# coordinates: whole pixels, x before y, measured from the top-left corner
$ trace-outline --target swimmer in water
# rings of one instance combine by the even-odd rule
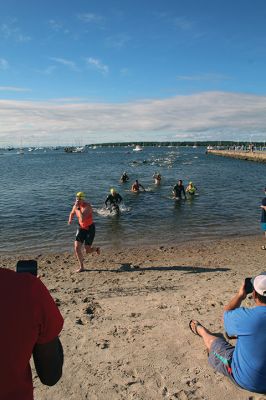
[[[119,211],[119,205],[122,201],[123,200],[120,194],[113,188],[110,189],[110,193],[107,197],[105,201],[105,205],[107,209],[108,205],[109,202],[109,206],[110,212],[115,211],[118,213]]]
[[[156,172],[155,174],[154,172],[153,179],[154,177],[154,182],[156,185],[160,185],[162,177],[161,178],[161,174]]]
[[[131,191],[134,192],[138,193],[140,190],[140,188],[144,189],[142,190],[145,191],[145,189],[138,181],[137,179],[132,185],[131,187]]]
[[[186,193],[187,193],[192,196],[194,196],[197,190],[196,186],[194,185],[192,181],[191,180],[186,188]]]
[[[179,180],[177,184],[173,187],[173,191],[172,191],[174,198],[178,199],[182,199],[182,195],[183,193],[184,199],[187,199],[185,191],[183,184],[183,181],[181,180]]]
[[[120,182],[123,183],[127,182],[129,180],[129,176],[128,176],[126,171],[124,171],[120,179]]]

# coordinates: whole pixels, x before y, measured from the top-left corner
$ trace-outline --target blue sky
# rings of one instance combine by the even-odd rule
[[[0,4],[0,146],[17,144],[23,140],[24,145],[87,143],[129,140],[252,140],[265,140],[266,115],[266,2],[262,0],[211,0],[134,0],[53,0],[9,0]]]

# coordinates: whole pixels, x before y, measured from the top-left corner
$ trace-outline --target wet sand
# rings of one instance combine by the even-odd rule
[[[56,386],[49,388],[42,385],[33,371],[36,400],[81,400],[85,399],[96,400],[161,400],[231,399],[238,400],[242,399],[263,400],[266,396],[251,393],[237,388],[224,377],[213,371],[207,362],[207,353],[200,338],[192,334],[188,327],[190,319],[197,319],[213,332],[223,333],[222,317],[223,307],[237,291],[246,276],[252,276],[266,269],[266,251],[260,250],[264,240],[260,237],[231,238],[206,242],[191,242],[169,247],[134,248],[117,251],[103,249],[100,256],[87,256],[85,264],[86,271],[78,274],[73,272],[78,266],[73,254],[41,254],[37,257],[40,277],[47,286],[63,314],[65,322],[61,338],[64,347],[65,359],[63,378]],[[30,254],[21,256],[0,256],[2,266],[13,268],[19,258],[31,258]],[[253,305],[251,299],[246,299],[243,305]]]

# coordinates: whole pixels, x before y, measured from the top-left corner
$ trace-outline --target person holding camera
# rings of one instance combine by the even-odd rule
[[[0,267],[0,312],[1,318],[0,341],[0,400],[33,400],[33,386],[30,362],[31,355],[33,355],[34,364],[39,378],[44,385],[52,386],[56,384],[61,377],[63,365],[63,349],[58,336],[63,326],[63,319],[55,303],[44,284],[36,277],[28,273],[20,273]]]
[[[71,212],[69,216],[68,224],[71,224],[75,214],[78,219],[79,226],[76,235],[74,247],[76,256],[78,260],[79,264],[79,269],[75,272],[80,272],[84,271],[83,263],[84,259],[83,255],[82,248],[83,243],[85,243],[85,248],[86,254],[95,252],[100,255],[100,247],[91,247],[95,236],[95,225],[93,221],[93,214],[91,205],[85,201],[85,192],[78,192],[76,195],[76,200]]]
[[[214,369],[231,379],[236,384],[242,388],[253,392],[266,394],[266,271],[252,279],[247,277],[238,292],[224,308],[224,325],[226,333],[229,339],[233,338],[237,339],[235,347],[233,346],[222,337],[218,337],[210,332],[201,324],[195,320],[190,321],[189,326],[193,333],[202,337],[209,354],[208,358],[209,362]],[[249,293],[251,293],[256,306],[252,308],[241,307],[241,303]]]

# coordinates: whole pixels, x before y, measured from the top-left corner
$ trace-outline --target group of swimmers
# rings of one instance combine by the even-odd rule
[[[183,193],[185,198],[187,193],[192,196],[196,193],[197,189],[191,180],[185,190],[183,184],[182,180],[179,180],[177,184],[175,185],[173,189],[173,193],[174,197],[178,198]],[[144,191],[145,191],[144,187],[136,180],[131,187],[131,191],[136,192],[140,191],[140,187]],[[161,184],[162,177],[160,173],[156,172],[153,175],[154,182],[157,186]],[[129,181],[129,177],[126,171],[125,170],[121,176],[120,181],[121,183],[125,183]]]
[[[178,200],[183,198],[186,199],[188,193],[190,196],[194,196],[197,190],[196,186],[195,186],[191,180],[185,190],[182,180],[179,180],[173,188],[172,192],[174,199]],[[122,196],[113,188],[111,188],[110,193],[107,197],[105,201],[105,206],[112,212],[119,213],[119,205],[123,200]],[[137,180],[131,185],[131,192],[137,193],[141,191],[146,191],[143,185]],[[160,173],[156,172],[153,175],[154,182],[156,185],[160,185],[162,177]],[[129,177],[126,171],[124,171],[120,178],[120,183],[125,183],[129,181]]]

